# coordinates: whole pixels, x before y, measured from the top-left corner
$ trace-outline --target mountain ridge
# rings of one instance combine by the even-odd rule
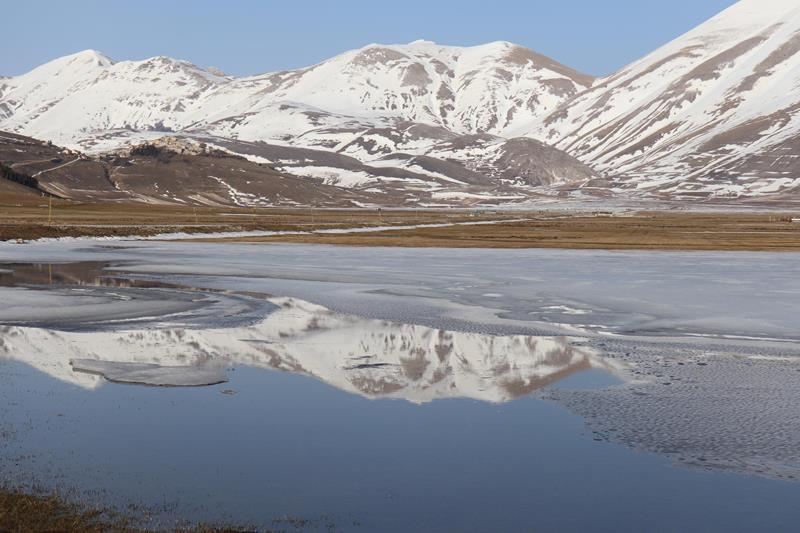
[[[283,158],[269,163],[284,171],[344,187],[380,185],[365,177],[353,178],[352,169],[321,164],[321,151],[346,155],[369,167],[386,168],[389,159],[404,167],[424,162],[453,174],[438,176],[440,192],[466,194],[453,176],[484,175],[484,192],[496,186],[527,196],[594,195],[599,189],[586,185],[603,183],[603,195],[698,200],[794,195],[800,190],[800,73],[800,9],[788,0],[742,0],[703,24],[605,78],[593,78],[526,48],[502,40],[471,47],[446,46],[423,40],[401,45],[369,44],[305,68],[240,77],[223,76],[185,61],[159,56],[145,60],[116,62],[93,49],[57,59],[23,75],[0,80],[0,128],[95,154],[166,135],[228,140],[237,143],[262,143],[314,150],[316,160],[298,161]]]
[[[611,168],[623,178],[617,186],[651,189],[657,193],[754,194],[794,190],[800,187],[800,167],[790,166],[777,170],[753,163],[750,156],[767,153],[788,138],[797,137],[800,121],[796,119],[800,96],[800,6],[785,0],[743,0],[703,24],[592,86],[535,127],[528,134],[545,140],[603,171]]]
[[[244,77],[220,77],[190,62],[159,56],[139,61],[115,61],[93,49],[58,58],[4,83],[2,120],[6,129],[19,128],[21,133],[43,136],[53,133],[37,124],[42,99],[57,111],[61,103],[57,95],[66,95],[72,105],[78,100],[69,91],[77,89],[93,99],[107,97],[94,105],[105,105],[104,121],[84,120],[82,126],[94,129],[119,127],[152,128],[161,123],[172,130],[232,118],[245,118],[250,109],[282,103],[299,103],[335,114],[366,118],[389,117],[441,125],[460,133],[500,133],[522,119],[508,118],[521,108],[527,112],[527,119],[544,114],[568,96],[588,87],[593,79],[531,50],[503,41],[471,47],[442,46],[428,41],[418,41],[405,45],[370,45],[340,54],[318,64],[296,70],[272,72]],[[147,92],[163,95],[163,100],[179,101],[171,107],[155,97],[148,101],[133,98],[125,89],[139,95],[142,84],[147,84]],[[160,115],[142,113],[142,104],[149,104],[146,110],[159,109]],[[123,98],[129,98],[129,114],[122,115]],[[25,100],[34,97],[34,105],[26,106]],[[483,92],[489,93],[489,100],[480,100]],[[65,124],[59,124],[61,131],[70,130]],[[68,145],[64,136],[57,140]],[[86,102],[76,102],[85,109]],[[378,77],[383,85],[375,85]]]

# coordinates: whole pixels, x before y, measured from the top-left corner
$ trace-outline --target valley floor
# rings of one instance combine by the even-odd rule
[[[637,250],[725,250],[748,251],[800,251],[800,218],[794,218],[790,215],[726,213],[721,214],[654,212],[642,212],[616,216],[587,213],[574,213],[520,214],[516,220],[490,225],[455,225],[444,227],[426,227],[365,233],[288,235],[264,237],[238,237],[230,240],[241,242],[291,242],[380,246],[478,248],[539,248]]]
[[[379,246],[479,248],[540,248],[681,250],[800,251],[800,214],[786,211],[627,211],[604,212],[584,210],[557,211],[419,210],[338,210],[301,208],[295,209],[237,209],[158,206],[135,204],[57,204],[0,207],[0,240],[26,240],[69,237],[147,237],[166,234],[190,234],[199,239],[244,242],[284,242]],[[352,233],[329,231],[363,228]],[[275,235],[269,232],[288,232]]]
[[[381,209],[341,210],[303,208],[294,209],[264,208],[251,209],[166,206],[109,203],[83,204],[56,202],[51,205],[45,202],[33,205],[0,206],[0,240],[30,240],[44,238],[150,236],[171,233],[210,234],[237,232],[307,232],[316,230],[405,225],[454,223],[519,218],[519,213],[493,213],[456,210],[437,211],[431,210],[411,210],[393,211]]]

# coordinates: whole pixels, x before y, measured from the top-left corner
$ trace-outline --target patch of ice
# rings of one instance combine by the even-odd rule
[[[84,373],[100,375],[109,381],[117,383],[132,384],[167,387],[190,387],[207,386],[227,382],[227,377],[221,367],[217,365],[187,366],[163,366],[155,364],[131,363],[86,359],[72,359],[70,363],[74,371]]]

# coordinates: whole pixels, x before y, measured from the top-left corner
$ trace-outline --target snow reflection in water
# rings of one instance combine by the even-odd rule
[[[24,362],[60,380],[91,389],[103,384],[103,375],[115,381],[159,385],[195,385],[224,382],[224,368],[243,366],[292,372],[311,376],[342,390],[372,398],[398,398],[419,404],[442,398],[464,397],[491,402],[507,402],[579,372],[596,368],[613,373],[620,369],[591,348],[574,344],[564,337],[495,336],[438,329],[345,315],[299,299],[203,291],[160,284],[138,283],[105,275],[99,263],[55,265],[8,265],[14,273],[2,277],[4,285],[18,287],[4,290],[17,304],[0,311],[0,321],[4,321],[0,354]],[[141,365],[130,372],[129,364]],[[51,282],[57,286],[43,291]]]

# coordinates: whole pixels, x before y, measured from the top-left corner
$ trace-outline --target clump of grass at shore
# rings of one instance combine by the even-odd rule
[[[108,510],[69,503],[56,494],[37,495],[14,491],[0,490],[0,533],[165,533],[135,526],[137,519],[146,517],[124,516]],[[270,530],[261,530],[250,528],[242,528],[199,525],[195,526],[168,530],[173,533],[269,533]]]

